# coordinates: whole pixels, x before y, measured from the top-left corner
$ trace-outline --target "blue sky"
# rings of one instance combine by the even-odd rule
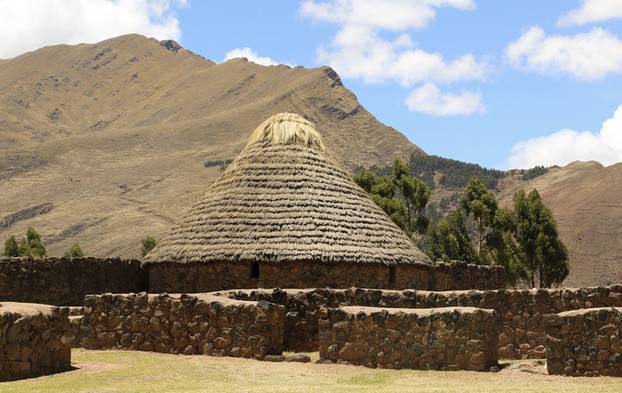
[[[55,39],[65,42],[92,41],[104,34],[112,36],[125,31],[176,39],[186,48],[218,62],[227,57],[244,54],[259,63],[280,62],[312,68],[328,63],[341,75],[345,85],[355,93],[361,103],[381,121],[399,130],[428,153],[499,168],[562,164],[577,160],[595,159],[607,165],[622,161],[622,109],[617,111],[622,102],[622,0],[391,0],[384,2],[365,0],[268,0],[258,1],[92,0],[89,4],[102,3],[93,18],[114,18],[114,13],[136,14],[135,20],[122,26],[82,32],[78,26]],[[71,8],[67,3],[80,3],[84,0],[65,0],[63,4],[71,21]],[[36,27],[30,27],[33,45],[37,45]],[[16,9],[32,1],[10,2]]]

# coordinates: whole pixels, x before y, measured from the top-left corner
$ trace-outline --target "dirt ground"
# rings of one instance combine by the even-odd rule
[[[322,365],[313,363],[273,363],[238,358],[171,355],[146,352],[118,351],[90,351],[79,349],[72,351],[74,370],[63,373],[20,381],[0,383],[0,393],[55,392],[224,392],[372,392],[532,392],[545,393],[622,392],[622,379],[605,377],[595,378],[573,378],[547,375],[544,362],[540,360],[511,361],[501,362],[502,368],[500,372],[449,372],[406,370],[385,370],[343,365]],[[312,360],[318,359],[315,353],[311,354]]]

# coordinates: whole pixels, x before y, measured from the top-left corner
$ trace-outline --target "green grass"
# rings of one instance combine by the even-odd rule
[[[530,392],[547,393],[622,392],[622,379],[604,377],[596,378],[573,378],[552,376],[505,370],[498,373],[417,371],[411,370],[383,370],[352,366],[262,362],[246,359],[199,356],[168,355],[145,352],[117,351],[88,351],[80,349],[72,351],[73,362],[77,369],[69,372],[37,378],[0,384],[0,392],[26,393],[31,392],[150,392],[376,392]]]

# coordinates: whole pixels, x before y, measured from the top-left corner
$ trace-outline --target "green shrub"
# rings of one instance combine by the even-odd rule
[[[11,236],[10,238],[5,241],[4,248],[4,256],[9,257],[19,257],[20,255],[19,246],[15,236]]]
[[[70,249],[70,250],[65,253],[64,256],[70,258],[76,258],[83,257],[84,255],[83,251],[78,243],[75,243]]]
[[[148,236],[141,240],[142,248],[141,253],[142,257],[145,257],[157,244],[157,242],[154,237]]]

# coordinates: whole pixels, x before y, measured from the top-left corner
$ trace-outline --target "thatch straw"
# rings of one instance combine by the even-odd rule
[[[313,124],[297,114],[289,113],[281,113],[270,117],[257,127],[250,136],[246,147],[259,143],[267,141],[274,145],[289,145],[291,144],[313,148],[325,152],[327,152],[320,135],[314,128]]]
[[[427,258],[351,178],[351,174],[341,168],[327,153],[319,133],[303,118],[294,114],[279,114],[268,119],[253,132],[246,148],[217,180],[210,187],[204,196],[146,258],[147,262],[191,262],[258,261],[283,262],[288,261],[405,263],[428,262]]]

